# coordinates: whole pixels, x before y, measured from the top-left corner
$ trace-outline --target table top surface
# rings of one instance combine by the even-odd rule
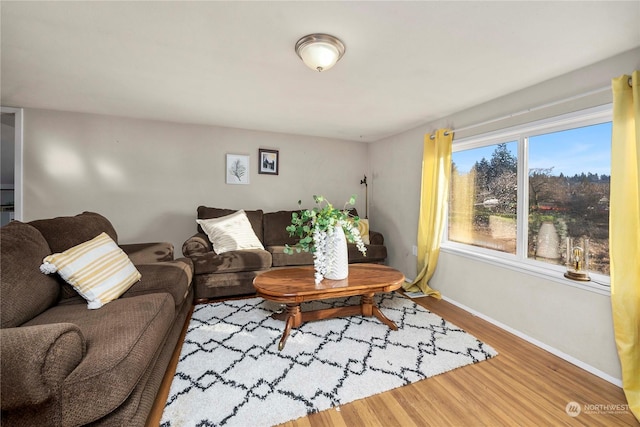
[[[258,295],[267,299],[284,302],[299,302],[312,300],[365,294],[369,293],[388,292],[399,289],[405,279],[404,275],[399,271],[387,266],[376,264],[350,264],[348,278],[341,280],[333,280],[325,279],[316,285],[313,266],[305,266],[270,270],[259,275],[255,278],[253,283]]]

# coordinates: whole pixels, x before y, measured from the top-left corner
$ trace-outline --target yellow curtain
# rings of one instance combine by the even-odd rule
[[[435,132],[435,140],[431,140],[429,135],[425,135],[424,142],[422,172],[421,195],[417,242],[417,269],[419,273],[413,282],[404,284],[404,289],[413,292],[421,291],[425,294],[441,299],[440,292],[430,288],[428,282],[434,274],[439,254],[441,240],[445,222],[445,216],[451,169],[451,149],[453,134],[450,130],[442,129]]]
[[[640,422],[640,169],[640,71],[634,71],[632,77],[632,85],[629,87],[629,76],[622,76],[612,80],[613,98],[613,112],[611,165],[610,212],[610,239],[611,295],[616,344],[622,369],[623,387],[630,409]]]
[[[470,244],[474,244],[473,228],[475,192],[475,188],[476,168],[472,168],[467,174],[460,174],[452,167],[449,209],[449,239],[458,242]]]

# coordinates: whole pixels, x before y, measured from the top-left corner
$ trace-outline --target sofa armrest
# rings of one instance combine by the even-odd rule
[[[200,233],[196,233],[185,241],[182,247],[182,251],[183,255],[190,258],[203,255],[213,251],[212,246],[206,234]]]
[[[168,242],[155,242],[153,243],[120,244],[120,248],[129,256],[133,264],[145,264],[157,262],[170,261],[174,260],[174,245]]]
[[[1,346],[0,354],[2,362],[1,367],[1,392],[2,396],[1,407],[3,411],[42,403],[56,394],[60,385],[64,380],[79,364],[85,355],[86,351],[86,342],[80,330],[76,325],[69,323],[58,323],[54,324],[0,329]]]
[[[382,234],[378,232],[369,230],[369,236],[370,244],[375,245],[384,245],[384,238]]]

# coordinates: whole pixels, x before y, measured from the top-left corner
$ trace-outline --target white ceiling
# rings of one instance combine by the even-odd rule
[[[398,2],[282,2],[274,1],[252,2],[11,2],[1,1],[1,105],[67,110],[327,137],[360,141],[375,141],[574,70],[640,46],[640,1],[553,2]],[[346,45],[345,57],[332,69],[319,74],[309,69],[295,56],[294,45],[301,36],[320,31],[339,37]]]

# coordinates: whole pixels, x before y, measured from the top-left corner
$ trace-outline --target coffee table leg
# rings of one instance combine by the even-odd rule
[[[365,294],[361,296],[361,300],[362,314],[364,316],[372,316],[373,314],[373,309],[374,305],[373,302],[373,298],[374,294],[370,293],[372,294]]]
[[[361,296],[362,315],[367,316],[374,316],[377,318],[393,330],[399,330],[396,324],[385,316],[373,302],[373,294],[366,294]]]
[[[372,308],[374,316],[376,317],[388,326],[393,330],[398,330],[398,328],[396,324],[385,316],[379,309],[375,304]]]
[[[287,314],[285,328],[282,336],[278,346],[279,352],[283,349],[292,327],[296,327],[300,325],[302,317],[300,308],[300,304],[287,304],[287,308],[286,312]]]

